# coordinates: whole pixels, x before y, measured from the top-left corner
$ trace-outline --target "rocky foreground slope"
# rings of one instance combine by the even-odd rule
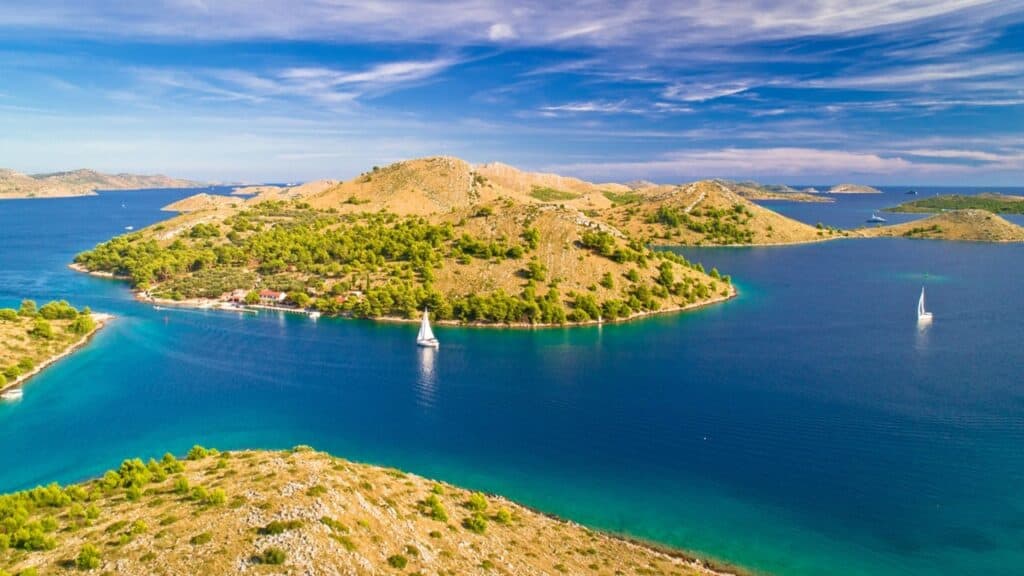
[[[698,561],[591,530],[535,512],[500,497],[481,494],[394,470],[353,463],[300,447],[288,452],[253,451],[220,453],[196,447],[184,462],[167,455],[162,461],[127,461],[98,480],[64,488],[55,485],[0,498],[0,569],[0,573],[157,575],[234,574],[507,574],[524,575],[589,574],[600,575],[631,574],[707,575],[716,573]]]

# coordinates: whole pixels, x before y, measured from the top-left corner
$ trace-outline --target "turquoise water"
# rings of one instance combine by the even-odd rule
[[[417,327],[272,314],[244,317],[227,313],[155,310],[133,301],[125,284],[73,273],[65,268],[74,253],[123,230],[164,218],[157,207],[188,192],[163,191],[0,203],[0,306],[16,304],[19,297],[62,298],[119,316],[90,346],[32,380],[18,404],[0,405],[0,490],[82,479],[115,465],[124,457],[182,453],[195,442],[222,448],[312,446],[352,459],[384,464],[507,496],[578,521],[681,547],[759,571],[780,574],[1020,574],[1024,565],[1024,452],[1023,316],[1024,247],[899,240],[851,240],[783,248],[686,250],[687,255],[733,275],[742,291],[739,299],[698,312],[600,328],[519,331],[437,328],[443,348],[435,353],[411,345]],[[802,219],[838,224],[863,208],[858,199],[831,205],[795,206]],[[919,333],[913,320],[917,294],[925,280],[936,319],[930,330]]]

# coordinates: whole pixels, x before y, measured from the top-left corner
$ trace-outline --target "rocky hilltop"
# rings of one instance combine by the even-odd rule
[[[65,488],[54,485],[0,497],[0,533],[7,545],[0,552],[0,572],[15,574],[74,574],[87,572],[126,575],[181,574],[663,574],[685,576],[709,576],[718,572],[680,553],[647,546],[546,516],[497,496],[485,495],[395,470],[354,463],[300,447],[288,452],[249,451],[220,453],[195,446],[185,461],[168,455],[159,461],[128,460],[99,479]]]
[[[85,169],[63,172],[29,175],[6,169],[0,169],[0,199],[9,198],[44,198],[92,195],[98,190],[173,188],[186,188],[202,186],[200,183],[157,175],[107,174]]]

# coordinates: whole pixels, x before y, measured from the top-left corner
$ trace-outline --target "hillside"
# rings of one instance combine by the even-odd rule
[[[644,198],[625,187],[596,186],[567,178],[573,198],[551,199],[548,188],[536,188],[553,178],[492,166],[480,171],[454,158],[425,158],[375,169],[347,182],[310,184],[281,191],[271,190],[240,202],[237,196],[109,242],[76,257],[76,263],[88,270],[128,277],[145,296],[199,305],[201,299],[219,300],[231,292],[270,289],[288,293],[288,303],[329,313],[374,318],[412,318],[426,306],[436,320],[465,323],[543,325],[615,320],[689,308],[731,297],[735,292],[728,279],[668,252],[657,252],[600,220],[598,210],[576,208],[593,202],[611,207],[624,198]]]
[[[706,180],[678,186],[664,186],[646,189],[647,195],[641,200],[609,209],[602,216],[605,221],[634,237],[645,238],[656,244],[671,245],[758,245],[795,243],[821,240],[836,237],[840,232],[832,229],[816,228],[781,215],[748,200],[720,181]]]
[[[999,214],[1024,214],[1024,196],[1006,195],[994,193],[984,193],[975,195],[939,195],[903,203],[898,206],[885,209],[889,212],[916,213],[932,213],[950,210],[973,209],[980,209]]]
[[[830,188],[828,193],[833,194],[880,194],[881,191],[870,186],[857,184],[844,183],[835,185]]]
[[[28,175],[5,169],[0,169],[0,199],[9,198],[37,198],[78,196],[95,194],[96,190],[171,188],[187,188],[200,186],[200,183],[157,175],[153,176],[125,174],[110,175],[84,169],[66,172]]]
[[[489,496],[393,470],[349,462],[301,447],[288,452],[220,452],[194,447],[186,461],[168,455],[159,461],[128,460],[102,478],[65,488],[54,485],[0,497],[0,534],[9,544],[0,550],[0,569],[13,574],[32,569],[41,574],[108,573],[126,575],[181,574],[609,574],[641,573],[693,576],[717,573],[680,553],[655,549],[547,516],[496,496]]]
[[[946,212],[911,222],[889,226],[859,229],[854,233],[867,237],[898,237],[945,240],[987,242],[1024,242],[1024,228],[1008,221],[988,211],[976,209],[965,209]]]

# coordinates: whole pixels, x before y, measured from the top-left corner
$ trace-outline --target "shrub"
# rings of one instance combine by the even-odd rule
[[[23,317],[34,317],[37,313],[37,307],[35,301],[27,299],[22,301],[19,309],[18,314]]]
[[[448,520],[448,515],[443,505],[440,500],[435,494],[431,494],[424,502],[425,505],[423,513],[427,516],[438,521],[444,522]]]
[[[91,544],[85,544],[80,551],[76,559],[75,564],[79,570],[90,570],[98,568],[101,563],[101,558],[99,550]]]
[[[408,561],[406,557],[400,554],[396,554],[391,556],[387,559],[388,564],[392,567],[398,569],[404,569],[407,565]]]
[[[208,543],[212,540],[212,534],[209,532],[203,532],[192,537],[189,542],[193,545],[202,545]]]
[[[317,497],[322,495],[327,492],[327,488],[321,485],[316,485],[311,487],[307,490],[306,494],[311,497]]]
[[[280,534],[286,531],[300,528],[304,524],[299,520],[278,521],[276,520],[258,529],[258,533],[262,535],[275,535]]]
[[[495,521],[501,524],[508,524],[511,522],[512,518],[511,512],[506,508],[502,507],[503,508],[499,509],[495,516]]]
[[[463,524],[464,528],[476,534],[482,534],[486,531],[487,521],[481,512],[475,512],[473,515],[464,519]]]
[[[468,509],[479,512],[486,510],[488,504],[485,496],[479,492],[474,492],[469,497],[469,498],[465,504]]]
[[[36,317],[33,327],[29,330],[29,334],[33,337],[43,339],[52,339],[54,334],[52,327],[46,319],[40,317]]]
[[[16,310],[9,308],[0,309],[0,320],[5,321],[12,322],[18,319],[18,313]]]
[[[205,448],[199,445],[194,445],[190,450],[187,455],[187,460],[199,460],[204,458],[209,455],[209,451]]]
[[[280,565],[284,563],[286,559],[286,552],[282,549],[278,547],[269,547],[263,551],[259,558],[261,563],[271,565]]]
[[[185,495],[189,493],[190,487],[188,479],[184,477],[180,477],[175,480],[174,489],[175,493],[182,495]]]

